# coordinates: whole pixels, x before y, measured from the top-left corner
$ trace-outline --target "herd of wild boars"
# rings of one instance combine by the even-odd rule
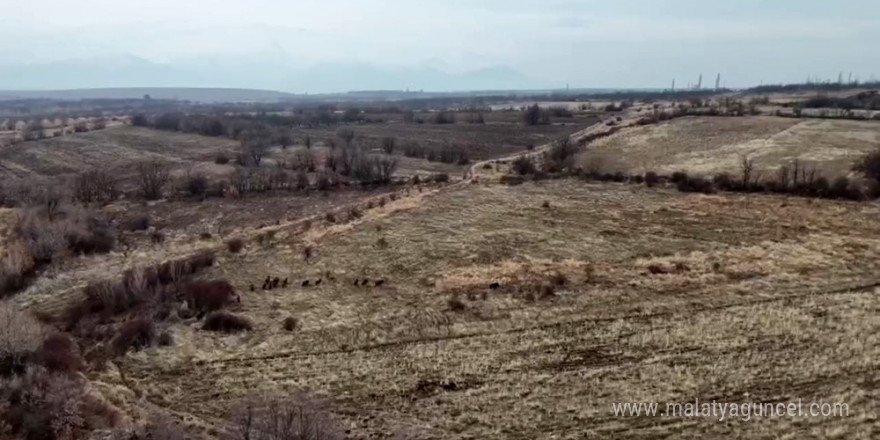
[[[287,288],[290,283],[288,278],[282,279],[278,277],[274,277],[267,275],[262,283],[261,290],[271,290],[279,288]],[[357,278],[352,285],[360,287],[381,287],[386,284],[386,280],[384,279],[371,280],[367,278],[363,279]],[[316,280],[307,279],[302,281],[300,285],[304,288],[321,286],[324,281],[324,277],[321,277]],[[251,292],[256,292],[256,287],[253,283],[248,287]],[[327,276],[328,281],[335,281],[335,277]]]

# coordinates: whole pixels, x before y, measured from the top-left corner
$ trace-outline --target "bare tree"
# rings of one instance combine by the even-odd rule
[[[244,399],[231,413],[229,417],[232,427],[233,440],[340,440],[344,438],[342,426],[330,413],[327,403],[320,399],[302,392],[289,395],[257,395]]]
[[[138,182],[142,195],[148,200],[156,200],[162,197],[164,188],[169,181],[170,177],[168,166],[158,161],[151,161],[139,164],[137,168],[138,174]]]
[[[742,178],[742,184],[743,188],[749,188],[752,183],[752,177],[755,170],[755,164],[754,159],[750,158],[749,156],[744,154],[740,156],[740,166]]]
[[[375,180],[382,183],[387,183],[391,181],[392,176],[398,165],[398,159],[391,157],[385,156],[383,157],[375,157],[373,160],[373,166],[375,170]]]
[[[277,133],[274,139],[276,143],[282,147],[282,149],[287,149],[287,147],[293,144],[294,140],[291,134],[286,130],[282,130],[281,132]]]
[[[115,200],[119,194],[116,181],[109,173],[99,170],[93,170],[82,173],[75,178],[73,184],[73,195],[74,199],[84,204],[95,202],[107,202]]]
[[[396,143],[396,139],[393,137],[387,137],[382,140],[382,145],[383,151],[387,154],[393,154],[395,149]]]
[[[313,172],[315,168],[315,158],[313,154],[310,150],[298,150],[295,155],[296,165],[297,168],[308,171],[309,172]]]
[[[354,130],[347,128],[342,128],[336,131],[336,136],[341,139],[345,142],[346,146],[350,146],[355,136]]]
[[[242,165],[259,167],[262,160],[266,155],[268,147],[268,142],[264,137],[260,136],[250,135],[241,140],[241,155],[239,161]]]

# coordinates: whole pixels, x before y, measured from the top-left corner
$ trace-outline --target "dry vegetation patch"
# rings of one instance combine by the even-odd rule
[[[853,161],[861,155],[880,146],[880,124],[868,121],[810,120],[757,116],[738,118],[712,117],[687,117],[655,125],[650,125],[623,131],[604,139],[596,141],[594,149],[584,155],[582,162],[585,170],[598,165],[606,170],[639,173],[653,171],[669,174],[677,170],[710,175],[722,172],[738,173],[740,157],[747,155],[756,161],[759,168],[772,170],[797,159],[817,163],[827,178],[848,174]]]
[[[307,262],[302,259],[303,238],[290,235],[289,242],[221,260],[206,276],[229,279],[237,291],[269,275],[295,280],[289,287],[243,294],[240,313],[251,320],[252,331],[221,338],[193,330],[176,332],[174,349],[126,361],[126,375],[137,382],[147,398],[168,409],[207,420],[232,406],[251,389],[294,390],[305,386],[338,397],[340,412],[355,431],[391,434],[401,426],[420,426],[429,435],[444,438],[607,435],[629,437],[706,432],[719,436],[761,437],[784,431],[815,438],[830,429],[857,437],[873,430],[871,388],[857,379],[875,370],[877,322],[868,317],[877,306],[873,286],[878,282],[873,264],[880,256],[875,205],[751,195],[703,196],[625,185],[593,185],[571,179],[508,187],[476,185],[435,195],[429,202],[386,216],[368,212],[344,232],[312,237],[315,253]],[[691,401],[694,397],[738,401],[748,391],[757,399],[788,401],[793,389],[806,398],[845,401],[866,411],[848,419],[768,420],[733,425],[701,420],[658,425],[651,420],[612,418],[609,404],[620,401]],[[286,331],[281,321],[296,314],[296,332]],[[518,286],[539,287],[531,297]],[[541,299],[546,285],[554,294]],[[233,267],[222,260],[236,258]]]

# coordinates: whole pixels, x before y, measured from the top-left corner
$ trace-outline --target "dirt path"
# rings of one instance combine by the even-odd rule
[[[570,140],[579,144],[585,139],[606,136],[626,128],[634,127],[641,118],[642,112],[648,108],[635,107],[626,110],[621,114],[617,116],[622,119],[614,125],[606,125],[607,120],[601,120],[592,125],[581,130],[569,136]],[[464,180],[456,185],[464,185],[479,180],[479,177],[490,177],[495,171],[484,172],[484,165],[500,162],[511,162],[521,157],[530,157],[535,158],[539,157],[553,146],[556,142],[550,142],[539,146],[532,150],[515,153],[507,156],[481,161],[474,164],[468,172]]]

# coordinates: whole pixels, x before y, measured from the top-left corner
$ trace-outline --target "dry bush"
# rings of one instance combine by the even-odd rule
[[[677,185],[677,189],[682,192],[695,192],[707,194],[711,194],[715,192],[715,189],[711,181],[708,180],[701,177],[686,177],[685,179],[678,182]]]
[[[71,205],[67,205],[59,209],[53,217],[40,208],[32,208],[22,211],[17,222],[15,230],[26,246],[30,255],[38,265],[47,264],[69,252],[75,255],[110,252],[116,244],[115,234],[108,220],[92,211]]]
[[[157,336],[157,331],[154,323],[148,319],[142,318],[138,318],[125,323],[121,326],[112,342],[112,346],[116,355],[123,355],[130,350],[138,350],[152,346],[156,342]]]
[[[215,258],[212,252],[202,252],[192,256],[177,260],[167,261],[156,266],[126,271],[121,280],[112,281],[108,280],[91,283],[84,288],[85,298],[67,308],[65,316],[68,328],[73,329],[87,316],[95,314],[110,315],[122,313],[145,303],[160,303],[177,300],[164,286],[177,282],[213,264]]]
[[[0,261],[0,298],[18,291],[27,286],[28,282],[35,274],[35,263],[33,258],[23,245],[17,245],[7,247]]]
[[[447,301],[447,305],[450,311],[459,312],[466,310],[466,306],[464,302],[456,295],[454,295]]]
[[[226,241],[227,249],[230,253],[237,253],[241,251],[244,247],[244,240],[240,238],[234,238]]]
[[[36,358],[39,363],[49,371],[60,373],[71,373],[83,370],[85,366],[85,362],[82,358],[76,343],[69,335],[62,333],[55,333],[45,339],[36,354]]]
[[[543,165],[545,172],[552,173],[562,172],[570,170],[574,164],[574,156],[579,150],[578,146],[566,137],[555,142],[553,146],[545,155],[545,159]]]
[[[870,153],[869,153],[855,163],[852,169],[857,172],[863,173],[866,177],[875,181],[880,182],[880,149],[878,149]]]
[[[157,343],[160,347],[166,347],[174,345],[174,339],[170,332],[165,331],[160,334],[158,338]]]
[[[213,312],[221,309],[234,301],[236,297],[234,289],[228,281],[222,280],[217,280],[213,281],[193,281],[186,283],[183,287],[184,297],[190,310],[202,313]]]
[[[363,215],[362,211],[357,207],[350,207],[348,211],[348,215],[350,220],[360,219]]]
[[[165,239],[165,234],[161,231],[156,230],[158,231],[154,231],[150,234],[150,238],[153,244],[159,244],[164,243]]]
[[[527,175],[534,174],[537,170],[537,168],[532,160],[526,155],[521,155],[514,160],[511,164],[511,168],[516,174],[523,175]]]
[[[523,113],[523,121],[525,124],[530,126],[544,124],[548,124],[550,121],[550,113],[543,109],[542,109],[537,103],[533,105],[528,107]]]
[[[232,440],[341,440],[345,438],[344,427],[331,413],[329,403],[305,392],[297,392],[292,394],[264,395],[255,395],[242,400],[228,415]]]
[[[118,424],[121,418],[119,411],[102,400],[88,392],[83,379],[64,374],[54,374],[40,368],[30,368],[25,374],[10,380],[0,381],[0,419],[5,422],[0,428],[0,438],[18,438],[30,440],[77,440],[90,438],[91,432],[97,429],[106,429]]]
[[[210,184],[207,177],[203,174],[195,172],[188,171],[184,179],[184,184],[183,186],[188,194],[197,198],[204,198],[206,195]]]
[[[678,184],[684,181],[687,181],[688,177],[687,173],[681,171],[677,171],[672,173],[670,181],[674,184]]]
[[[504,175],[499,179],[500,183],[512,186],[520,185],[525,183],[525,179],[521,176],[515,175]]]
[[[139,215],[125,220],[123,223],[123,229],[130,231],[144,231],[150,228],[150,218],[146,215]]]
[[[737,188],[733,179],[729,174],[725,173],[721,173],[714,176],[713,179],[713,183],[715,187],[722,191],[729,191]]]
[[[650,171],[645,173],[644,178],[644,183],[647,185],[645,186],[652,187],[662,182],[659,176],[656,172]]]
[[[73,184],[73,198],[81,203],[87,204],[94,202],[106,203],[114,200],[119,197],[119,192],[116,180],[109,173],[99,170],[93,170],[81,174],[76,177]]]
[[[165,187],[170,179],[169,166],[158,161],[143,162],[137,166],[138,178],[138,184],[142,195],[148,200],[156,200],[161,198]]]
[[[549,280],[553,285],[558,286],[563,286],[567,284],[568,280],[567,276],[560,272],[556,272],[549,276]]]
[[[28,357],[39,348],[45,335],[45,328],[36,318],[29,313],[20,309],[8,301],[0,301],[0,375],[23,368]]]
[[[207,316],[202,327],[203,330],[229,333],[233,333],[252,330],[253,327],[251,323],[248,319],[226,312],[219,311],[221,312],[213,312]]]
[[[149,421],[143,426],[136,429],[122,429],[114,430],[106,440],[194,440],[198,438],[187,434],[177,423],[164,416],[154,415],[150,416]]]
[[[290,316],[292,317],[287,317],[283,322],[283,329],[289,332],[295,331],[299,326],[299,321],[297,318]]]
[[[213,252],[209,251],[202,251],[182,260],[188,267],[186,273],[188,275],[194,274],[203,269],[213,266],[216,258]]]

